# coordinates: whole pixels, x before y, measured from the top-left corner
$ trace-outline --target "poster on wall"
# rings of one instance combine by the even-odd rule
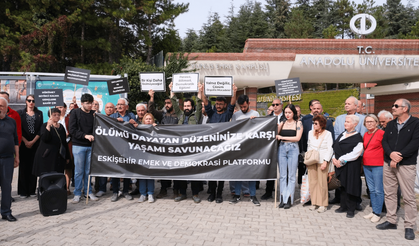
[[[36,81],[36,89],[63,89],[63,100],[67,107],[67,113],[69,112],[69,108],[74,96],[76,97],[76,101],[79,107],[81,104],[80,99],[82,94],[87,93],[93,95],[94,99],[99,103],[99,112],[104,113],[105,104],[109,102],[113,103],[115,105],[117,104],[117,100],[121,97],[118,95],[109,95],[107,81],[89,82],[88,86],[82,85],[77,84],[75,93],[74,90],[74,84],[72,83],[60,81]],[[48,121],[47,114],[47,108],[40,108],[40,110],[44,112],[44,122]]]
[[[4,91],[8,93],[9,95],[9,99],[11,104],[24,104],[25,102],[27,90],[26,91],[27,85],[27,84],[26,80],[0,80],[0,91]]]

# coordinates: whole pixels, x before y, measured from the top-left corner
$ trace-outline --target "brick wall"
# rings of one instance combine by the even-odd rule
[[[404,93],[406,94],[385,95],[379,96],[375,96],[375,111],[376,115],[379,111],[384,110],[386,110],[391,112],[391,107],[397,99],[402,98],[404,98],[410,101],[412,106],[410,112],[413,116],[418,117],[419,117],[419,93]]]
[[[247,39],[243,53],[284,53],[307,54],[330,54],[335,55],[344,54],[348,55],[353,54],[359,54],[357,46],[362,46],[364,47],[371,46],[375,55],[419,55],[419,40],[375,39]]]
[[[377,113],[380,111],[375,111],[375,100],[373,99],[366,99],[366,94],[360,94],[360,101],[366,105],[366,107],[364,108],[362,113]],[[374,83],[361,83],[360,86],[362,88],[367,88],[374,87],[378,84]]]

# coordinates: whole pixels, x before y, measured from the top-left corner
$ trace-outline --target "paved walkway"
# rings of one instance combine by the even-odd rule
[[[297,202],[290,210],[275,209],[273,200],[263,201],[260,207],[255,206],[247,199],[233,206],[227,202],[230,198],[226,181],[223,204],[207,203],[205,191],[200,193],[203,200],[200,204],[195,204],[188,193],[189,199],[176,203],[171,198],[161,199],[152,204],[147,203],[141,204],[137,203],[138,196],[132,202],[122,198],[116,202],[110,202],[111,193],[109,192],[97,202],[90,201],[86,206],[84,199],[78,205],[69,203],[66,213],[57,216],[45,217],[40,214],[36,198],[21,199],[17,195],[17,168],[14,173],[13,196],[17,200],[12,205],[13,214],[19,221],[11,223],[4,220],[0,220],[0,245],[137,245],[301,245],[419,245],[419,235],[417,231],[415,241],[404,240],[403,218],[398,220],[398,230],[377,231],[374,224],[362,218],[371,211],[368,198],[363,201],[364,211],[356,213],[355,218],[347,219],[345,215],[333,213],[337,206],[329,206],[329,210],[322,214],[310,211]],[[256,197],[261,196],[265,190],[259,189]],[[265,187],[265,182],[261,182],[261,187]],[[400,218],[404,212],[400,209]]]

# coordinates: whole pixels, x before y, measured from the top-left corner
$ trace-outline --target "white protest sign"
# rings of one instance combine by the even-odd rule
[[[139,73],[139,75],[141,86],[141,91],[143,92],[147,92],[151,89],[157,92],[162,92],[166,91],[165,74],[164,72],[146,72],[144,73]]]
[[[205,76],[204,79],[205,90],[204,92],[206,96],[226,96],[231,97],[233,94],[233,77],[231,76]]]
[[[181,92],[198,92],[199,73],[181,73],[177,74],[173,74],[173,84],[172,91],[176,93]]]

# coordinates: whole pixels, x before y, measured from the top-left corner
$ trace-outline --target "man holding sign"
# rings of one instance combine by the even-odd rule
[[[205,95],[201,96],[205,106],[205,110],[209,118],[208,123],[212,123],[229,122],[232,117],[234,110],[236,98],[237,87],[233,83],[233,95],[231,98],[230,104],[227,105],[227,101],[225,97],[217,97],[216,99],[215,110],[213,109],[206,96]],[[223,201],[222,197],[222,193],[224,185],[224,181],[218,181],[218,187],[217,185],[217,181],[210,181],[209,185],[210,194],[207,201],[212,202],[216,199],[216,203],[222,203]]]
[[[197,101],[197,106],[195,110],[195,103],[192,99],[188,98],[184,100],[184,107],[183,105],[184,112],[179,107],[176,96],[172,90],[172,82],[169,86],[171,93],[170,95],[172,104],[176,114],[179,116],[179,120],[178,124],[180,125],[184,124],[193,125],[197,124],[202,116],[201,106],[202,108],[201,98],[202,88],[203,88],[202,84],[199,84],[199,89]],[[174,180],[174,186],[179,188],[179,194],[174,198],[175,202],[178,202],[186,199],[187,180]],[[202,181],[191,181],[191,188],[193,197],[192,197],[195,203],[200,203],[201,201],[198,195],[202,187]]]

